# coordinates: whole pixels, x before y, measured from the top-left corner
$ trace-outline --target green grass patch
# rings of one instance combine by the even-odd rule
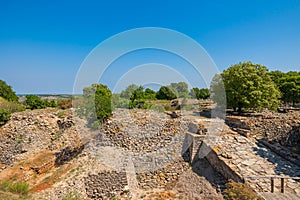
[[[0,184],[0,191],[4,192],[1,194],[5,194],[8,195],[7,192],[18,195],[24,196],[24,197],[28,195],[29,189],[29,184],[25,182],[14,182],[6,180],[7,181],[1,181]]]

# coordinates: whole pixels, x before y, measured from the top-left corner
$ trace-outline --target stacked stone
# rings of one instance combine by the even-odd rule
[[[185,162],[184,163],[182,159],[172,163],[170,163],[162,168],[154,171],[150,171],[137,174],[137,179],[140,187],[144,189],[155,188],[164,187],[168,184],[170,183],[178,180],[179,176],[189,168],[189,164]]]
[[[102,172],[97,174],[91,174],[87,177],[85,179],[85,186],[87,196],[92,199],[111,199],[116,196],[121,194],[124,193],[128,192],[128,186],[126,174],[125,172],[109,171],[111,172],[107,171],[106,172]]]

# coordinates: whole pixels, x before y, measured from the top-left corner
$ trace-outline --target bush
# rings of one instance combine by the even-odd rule
[[[177,93],[173,91],[173,89],[167,86],[162,86],[157,93],[156,96],[157,99],[161,99],[170,100],[175,99],[177,98],[176,94]]]
[[[68,109],[72,107],[72,99],[69,99],[65,100],[60,100],[57,104],[57,106],[61,109]]]
[[[9,122],[10,116],[10,112],[8,110],[4,109],[0,109],[0,125],[2,125],[6,123],[8,120]]]
[[[53,100],[50,101],[50,103],[47,99],[43,102],[45,102],[46,107],[53,107],[53,108],[58,106],[56,102]]]
[[[129,108],[129,104],[130,100],[125,98],[123,98],[119,95],[121,94],[113,94],[112,97],[112,105],[113,109],[118,108]]]
[[[10,101],[12,101],[17,102],[18,100],[18,98],[14,91],[12,90],[11,86],[8,86],[5,81],[0,80],[0,97],[2,97],[7,100]]]
[[[35,109],[39,109],[46,108],[46,104],[45,101],[44,101],[39,97],[35,95],[26,95],[26,104],[28,108],[32,110]]]
[[[247,184],[239,182],[235,182],[232,180],[230,180],[226,185],[227,188],[224,191],[224,196],[226,199],[233,200],[262,200],[262,197],[258,196],[258,194],[251,189]]]

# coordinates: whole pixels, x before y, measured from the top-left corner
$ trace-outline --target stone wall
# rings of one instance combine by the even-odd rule
[[[221,174],[226,178],[229,180],[230,179],[231,179],[237,182],[244,182],[243,178],[241,176],[231,169],[231,167],[229,166],[223,161],[218,156],[212,149],[209,154],[206,157],[206,158],[211,165],[215,170]],[[202,145],[206,145],[204,141],[202,144]]]

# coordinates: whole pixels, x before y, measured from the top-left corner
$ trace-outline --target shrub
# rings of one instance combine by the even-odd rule
[[[2,125],[6,123],[8,120],[9,122],[10,116],[10,112],[8,110],[4,109],[0,109],[0,125]]]
[[[58,106],[56,102],[53,100],[50,101],[50,103],[47,99],[43,102],[45,102],[46,107],[53,107],[53,108]]]
[[[129,108],[129,104],[130,100],[125,98],[123,98],[119,95],[121,94],[113,94],[112,97],[112,105],[113,109],[118,108]]]
[[[5,82],[1,80],[0,81],[0,97],[2,97],[7,100],[10,101],[12,101],[17,102],[18,100],[18,98],[14,91],[12,90],[11,86],[7,85],[6,82]]]
[[[176,94],[177,93],[173,91],[173,89],[167,86],[162,86],[157,93],[156,96],[157,99],[163,99],[170,100],[175,99],[177,98]]]
[[[258,196],[258,194],[251,189],[247,184],[239,182],[235,182],[232,180],[230,180],[226,185],[227,188],[224,191],[224,195],[226,199],[233,200],[262,200],[262,197]]]
[[[61,109],[68,109],[72,107],[72,99],[69,99],[65,100],[60,100],[57,104],[57,106]]]
[[[35,95],[26,95],[26,104],[28,108],[32,110],[35,109],[39,109],[46,108],[46,104],[45,101],[44,101],[39,97]]]

